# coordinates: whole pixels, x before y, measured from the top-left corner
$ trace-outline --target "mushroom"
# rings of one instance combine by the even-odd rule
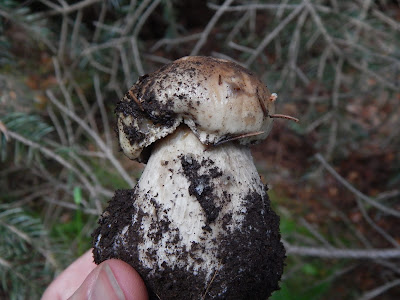
[[[99,226],[93,234],[94,259],[97,264],[109,258],[121,259],[133,266],[143,278],[149,290],[150,298],[159,299],[266,299],[278,286],[284,266],[285,251],[280,239],[279,218],[271,209],[266,187],[262,182],[254,164],[248,145],[256,143],[266,138],[272,126],[273,118],[282,116],[273,114],[276,94],[271,94],[262,82],[246,69],[230,61],[206,57],[184,57],[165,66],[153,73],[141,77],[118,104],[116,109],[119,143],[125,155],[132,159],[147,163],[139,182],[133,190],[118,190],[99,220]]]

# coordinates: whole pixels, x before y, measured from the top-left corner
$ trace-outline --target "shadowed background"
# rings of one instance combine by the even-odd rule
[[[372,0],[224,1],[133,0],[21,1],[0,1],[0,298],[11,299],[38,298],[54,276],[90,247],[90,237],[99,216],[117,188],[132,188],[144,167],[124,157],[117,144],[113,111],[116,103],[141,75],[155,70],[164,64],[186,55],[207,55],[235,61],[258,75],[271,91],[278,93],[277,112],[300,118],[300,124],[277,119],[267,140],[253,148],[254,159],[264,182],[268,184],[273,207],[281,218],[281,229],[288,257],[281,288],[271,299],[400,299],[400,132],[400,7],[398,1]]]

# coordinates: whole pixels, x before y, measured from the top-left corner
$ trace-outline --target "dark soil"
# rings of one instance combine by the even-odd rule
[[[206,214],[207,222],[212,223],[218,216],[221,208],[217,206],[214,200],[216,195],[213,195],[214,186],[211,182],[211,178],[214,178],[222,176],[222,172],[216,167],[211,169],[214,171],[209,174],[211,175],[205,174],[199,175],[199,170],[201,166],[207,164],[212,165],[215,163],[210,160],[204,160],[200,163],[186,156],[181,156],[181,162],[185,176],[191,183],[189,187],[189,194],[196,197]],[[203,187],[199,190],[198,188],[199,186]]]
[[[141,228],[144,213],[140,208],[136,209],[132,204],[137,198],[136,190],[118,190],[100,219],[99,226],[93,234],[94,260],[98,264],[107,259],[114,258],[120,259],[128,263],[136,269],[145,281],[150,295],[150,299],[267,299],[273,291],[279,289],[278,283],[283,271],[285,252],[284,248],[280,241],[279,224],[279,218],[271,209],[267,194],[260,195],[255,192],[249,192],[244,200],[248,203],[243,226],[234,230],[229,234],[220,234],[215,241],[219,245],[217,253],[213,254],[220,260],[221,268],[215,272],[211,281],[206,282],[205,275],[200,272],[196,273],[189,267],[171,267],[166,265],[156,270],[144,267],[138,258],[138,245],[142,243],[144,236],[149,237]],[[179,244],[179,230],[170,226],[170,222],[166,219],[155,219],[151,226],[158,229],[150,237],[156,250],[157,243],[164,234],[172,236],[171,243]],[[183,247],[180,252],[180,262],[187,262],[194,251],[205,251],[204,246],[199,243],[193,243],[189,249]],[[200,180],[197,167],[198,162],[192,161],[192,167],[187,169],[187,177],[194,181]],[[123,245],[116,237],[127,224],[131,225],[128,230],[128,245]],[[228,213],[222,220],[223,227],[227,228],[231,221],[231,217]],[[155,251],[148,248],[147,257],[152,260],[157,260]],[[157,216],[163,215],[161,208],[154,200],[153,203]],[[208,205],[209,215],[214,216],[213,205]],[[100,242],[96,245],[98,234],[102,234]],[[182,166],[187,162],[182,157]],[[132,222],[132,216],[136,216],[136,221]],[[212,189],[210,186],[210,196],[212,200]],[[215,172],[214,176],[220,176],[219,172]],[[197,263],[201,263],[200,257]]]

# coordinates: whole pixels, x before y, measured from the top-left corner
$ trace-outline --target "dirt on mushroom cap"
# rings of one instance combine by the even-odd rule
[[[93,234],[94,259],[96,263],[112,258],[122,259],[132,265],[140,274],[148,287],[151,299],[265,299],[277,288],[283,270],[285,251],[280,239],[279,218],[271,209],[266,190],[255,167],[248,147],[234,143],[238,140],[244,144],[251,143],[266,137],[272,125],[273,101],[268,90],[251,72],[229,61],[205,57],[186,57],[165,66],[158,71],[140,78],[119,104],[117,109],[120,146],[129,158],[145,161],[147,165],[137,185],[133,190],[117,192],[99,221],[100,225]]]
[[[119,141],[124,152],[131,160],[139,157],[143,149],[159,139],[171,133],[182,123],[187,124],[203,144],[217,144],[235,137],[241,137],[240,142],[244,144],[251,143],[264,139],[268,134],[271,128],[273,120],[268,115],[274,113],[274,103],[269,100],[271,94],[263,83],[248,70],[233,62],[209,57],[184,57],[148,75],[142,76],[119,103],[116,109],[118,117]],[[250,135],[255,132],[260,134]]]

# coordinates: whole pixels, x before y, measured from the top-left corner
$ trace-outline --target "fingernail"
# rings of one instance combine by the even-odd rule
[[[124,300],[125,298],[124,294],[117,281],[111,269],[107,263],[103,263],[93,286],[92,290],[89,295],[89,300],[108,299],[113,299]]]

